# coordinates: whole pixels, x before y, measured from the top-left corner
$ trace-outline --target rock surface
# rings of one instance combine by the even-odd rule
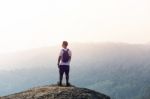
[[[30,89],[26,91],[10,95],[2,97],[0,97],[0,99],[110,99],[110,97],[103,94],[99,93],[95,91],[84,88],[79,88],[74,86],[68,87],[62,86],[60,87],[56,85],[47,85],[49,86],[38,87]]]

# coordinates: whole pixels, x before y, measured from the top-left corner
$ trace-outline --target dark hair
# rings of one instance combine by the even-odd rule
[[[63,45],[68,46],[68,42],[67,41],[63,41]]]

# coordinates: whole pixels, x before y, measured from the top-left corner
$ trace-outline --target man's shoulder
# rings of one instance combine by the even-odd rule
[[[70,56],[72,55],[72,51],[68,48],[66,49],[62,48],[60,51],[60,55],[61,57],[65,50],[66,51],[67,51],[67,49]]]
[[[72,50],[71,52],[70,48],[68,52],[71,57],[72,54]]]
[[[68,47],[68,51],[71,52],[71,51]]]
[[[73,52],[68,48],[66,49],[62,49],[62,51],[68,51],[69,55],[70,54]]]
[[[71,49],[69,48],[66,49],[62,48],[61,51],[68,51],[66,50],[71,51]]]

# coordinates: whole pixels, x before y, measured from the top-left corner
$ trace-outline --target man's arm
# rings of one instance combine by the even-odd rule
[[[68,61],[71,61],[72,56],[72,52],[70,50],[69,52],[70,58],[69,56],[70,60]]]
[[[62,53],[62,49],[59,54],[58,60],[57,64],[59,69],[59,65],[61,60]]]
[[[57,64],[59,68],[60,59],[61,61],[61,56],[59,56],[58,59],[58,63]]]
[[[69,61],[71,61],[71,57],[70,55]]]

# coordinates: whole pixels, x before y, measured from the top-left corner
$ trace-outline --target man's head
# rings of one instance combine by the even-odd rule
[[[63,41],[62,46],[63,48],[67,48],[68,44],[68,42],[67,41]]]

